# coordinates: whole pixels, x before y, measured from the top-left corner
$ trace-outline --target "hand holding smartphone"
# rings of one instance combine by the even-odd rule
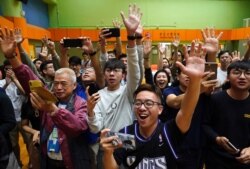
[[[58,101],[54,94],[52,93],[48,90],[44,88],[41,81],[39,80],[30,80],[29,82],[30,90],[35,92],[44,100],[48,102],[54,102],[54,103]]]
[[[130,134],[121,133],[117,132],[110,131],[107,133],[107,137],[114,136],[118,136],[119,140],[113,140],[112,143],[115,147],[116,146],[119,144],[118,141],[121,142],[122,142],[123,148],[130,150],[135,150],[136,147],[135,142],[135,136]]]
[[[105,34],[110,34],[105,37],[109,38],[114,37],[120,37],[120,29],[118,28],[103,28],[108,31],[105,32]]]
[[[236,154],[240,153],[240,149],[236,148],[230,141],[227,141],[227,145],[232,149],[234,150],[235,154]]]
[[[206,62],[205,65],[205,72],[210,71],[208,72],[212,72],[216,73],[209,78],[207,79],[210,80],[216,80],[217,78],[217,63],[215,62]]]

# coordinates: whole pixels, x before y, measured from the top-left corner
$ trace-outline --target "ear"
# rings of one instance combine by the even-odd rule
[[[163,108],[163,106],[159,106],[159,110],[158,115],[162,114]]]
[[[73,89],[75,90],[77,86],[77,82],[76,81],[73,85]]]

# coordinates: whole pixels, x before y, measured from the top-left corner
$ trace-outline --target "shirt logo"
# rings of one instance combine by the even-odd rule
[[[136,168],[137,169],[167,169],[167,165],[166,160],[164,156],[160,157],[152,158],[143,158],[143,159],[138,165]],[[135,157],[133,156],[131,156],[127,158],[127,162],[131,162],[127,164],[130,166],[132,165],[131,161],[135,162]]]

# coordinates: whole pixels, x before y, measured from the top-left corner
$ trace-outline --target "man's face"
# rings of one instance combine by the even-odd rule
[[[73,92],[73,91],[76,87],[76,83],[73,83],[71,79],[68,74],[64,73],[60,74],[57,74],[54,79],[54,83],[53,90],[57,98],[61,101],[68,101]]]
[[[163,108],[162,107],[160,104],[160,102],[155,93],[148,91],[142,91],[137,94],[135,99],[134,102],[134,111],[137,118],[139,124],[141,129],[142,128],[145,131],[152,131],[153,128],[157,125],[158,117],[161,113]],[[148,104],[144,102],[149,100],[150,102],[153,101],[153,104]],[[142,103],[143,102],[144,104],[139,105],[139,107],[136,106],[136,102]]]
[[[95,70],[91,67],[84,69],[82,76],[82,79],[83,83],[94,82],[96,81],[96,77]]]
[[[228,77],[229,82],[230,80],[230,84],[231,88],[232,88],[243,91],[248,91],[250,88],[250,69],[248,70],[236,69],[232,69],[230,72],[229,76]]]
[[[71,68],[75,73],[77,77],[78,77],[78,76],[80,73],[81,68],[81,64],[70,63],[69,66],[70,70]]]
[[[39,70],[40,70],[40,66],[42,63],[42,61],[38,60],[35,62],[36,69]]]
[[[50,77],[54,77],[55,76],[55,72],[54,68],[53,63],[49,63],[48,65],[47,63],[46,69],[43,70],[44,74]]]
[[[169,67],[169,64],[167,60],[165,59],[162,60],[163,68],[165,68]]]
[[[166,74],[167,73],[161,72],[157,74],[156,79],[156,83],[155,81],[156,85],[157,86],[161,89],[164,89],[167,85],[169,80]]]
[[[120,84],[121,81],[124,76],[124,73],[123,73],[121,68],[109,69],[111,68],[106,68],[104,74],[105,72],[105,79],[107,83],[107,86],[109,90],[115,90],[119,88]]]
[[[120,60],[123,62],[126,67],[127,67],[127,58],[126,57],[122,57]]]
[[[219,60],[221,64],[221,66],[225,67],[226,69],[227,67],[231,62],[231,58],[232,59],[228,52],[224,53],[224,54],[220,56],[220,60]]]

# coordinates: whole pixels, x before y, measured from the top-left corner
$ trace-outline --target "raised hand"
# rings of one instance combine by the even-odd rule
[[[15,53],[16,46],[16,42],[14,36],[13,31],[6,28],[4,28],[5,30],[5,34],[4,32],[0,27],[0,48],[3,53],[4,54],[6,58],[12,58],[14,53]]]
[[[152,50],[152,43],[151,39],[148,39],[144,41],[143,44],[144,48],[143,46],[144,58],[148,58]]]
[[[114,27],[117,28],[121,28],[122,26],[122,22],[120,21],[116,18],[115,20],[114,18],[112,22]]]
[[[193,41],[191,45],[191,50],[189,55],[186,46],[184,46],[184,54],[186,62],[186,66],[185,66],[180,62],[177,61],[176,63],[179,68],[180,68],[182,72],[188,76],[189,76],[190,79],[195,78],[199,78],[203,77],[204,73],[205,65],[205,57],[206,53],[205,49],[203,49],[201,44],[201,42],[196,50],[195,46],[195,42]]]
[[[232,54],[232,62],[239,61],[241,59],[240,55],[240,51],[233,51]]]
[[[142,35],[143,29],[143,27],[141,23],[137,26],[139,27],[137,28],[135,33],[141,35]]]
[[[22,37],[22,32],[20,28],[15,28],[14,31],[14,38],[17,44],[21,44],[24,40],[23,35]]]
[[[128,17],[125,17],[124,12],[121,11],[121,15],[123,20],[123,22],[127,30],[128,35],[134,35],[134,34],[140,23],[142,14],[140,11],[140,7],[139,9],[134,3],[133,5],[129,5],[129,10]]]
[[[175,48],[179,48],[178,47],[180,43],[180,39],[178,35],[174,35],[173,37],[172,44]]]
[[[201,30],[204,42],[205,43],[203,47],[205,48],[207,52],[216,53],[219,49],[219,40],[221,37],[223,33],[224,32],[220,32],[218,36],[215,35],[215,31],[214,28],[206,28],[205,30],[203,29]]]
[[[83,41],[83,44],[82,49],[84,52],[89,54],[94,52],[94,48],[91,40],[89,37],[82,37]]]
[[[158,46],[158,51],[159,51],[161,55],[165,54],[166,50],[166,46],[162,43],[159,43]]]

